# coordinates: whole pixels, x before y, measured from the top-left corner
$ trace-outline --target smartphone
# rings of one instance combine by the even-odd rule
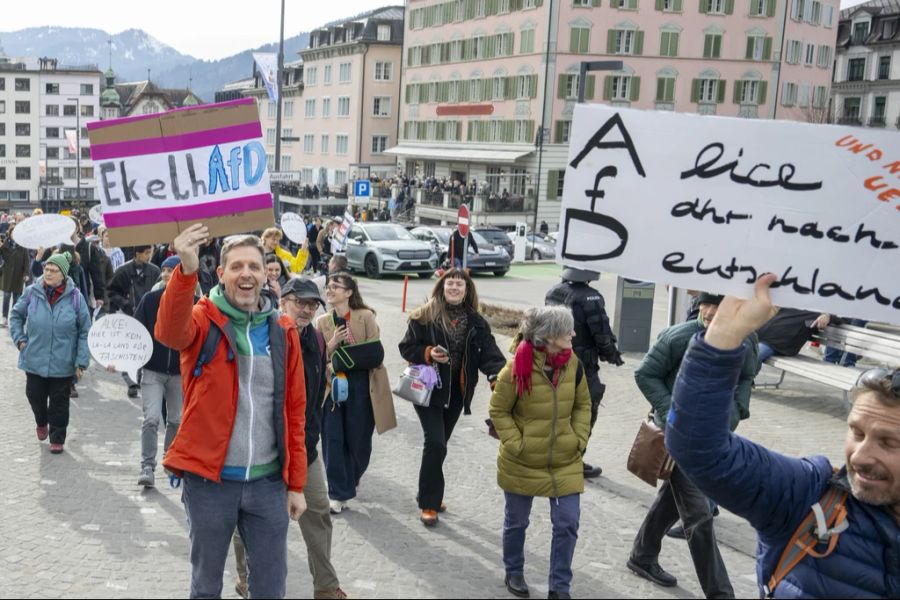
[[[436,345],[438,346],[435,346],[434,350],[441,353],[445,355],[449,355],[449,351],[441,345]]]

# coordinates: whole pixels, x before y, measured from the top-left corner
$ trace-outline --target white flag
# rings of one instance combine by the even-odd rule
[[[65,130],[65,136],[68,142],[68,147],[69,151],[73,154],[77,154],[78,150],[77,149],[78,144],[77,135],[77,131],[73,129],[69,130]]]
[[[277,62],[277,55],[274,53],[253,53],[253,57],[268,93],[270,99],[274,102],[278,102],[277,71],[278,73]]]

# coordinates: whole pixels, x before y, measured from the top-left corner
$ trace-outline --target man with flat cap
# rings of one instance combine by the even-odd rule
[[[611,329],[608,316],[605,310],[605,301],[600,292],[590,286],[589,282],[598,280],[600,276],[598,272],[572,268],[564,268],[562,276],[562,281],[549,290],[545,297],[545,304],[550,306],[559,305],[567,306],[573,313],[576,334],[573,340],[573,350],[583,364],[591,398],[591,429],[597,420],[600,403],[606,390],[599,377],[599,360],[618,366],[625,364],[616,346],[617,340]],[[600,467],[584,463],[584,478],[598,478],[603,471]]]

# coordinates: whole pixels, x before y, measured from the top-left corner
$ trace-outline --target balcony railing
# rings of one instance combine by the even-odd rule
[[[437,192],[425,192],[422,197],[421,204],[429,206],[443,207],[444,203],[444,192],[439,191]]]
[[[874,116],[869,119],[868,124],[869,127],[886,127],[886,122],[885,118],[882,114],[882,116]]]
[[[861,126],[862,124],[860,117],[847,116],[839,117],[838,124],[842,125]]]

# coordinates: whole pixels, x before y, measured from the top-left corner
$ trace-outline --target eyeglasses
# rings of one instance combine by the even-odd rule
[[[325,288],[331,291],[343,290],[347,290],[348,288],[344,286],[342,286],[335,284],[328,284]]]
[[[861,386],[867,384],[873,384],[877,385],[886,380],[890,382],[890,388],[892,392],[896,397],[900,398],[900,369],[891,370],[891,369],[880,367],[867,370],[861,374],[856,385]]]

